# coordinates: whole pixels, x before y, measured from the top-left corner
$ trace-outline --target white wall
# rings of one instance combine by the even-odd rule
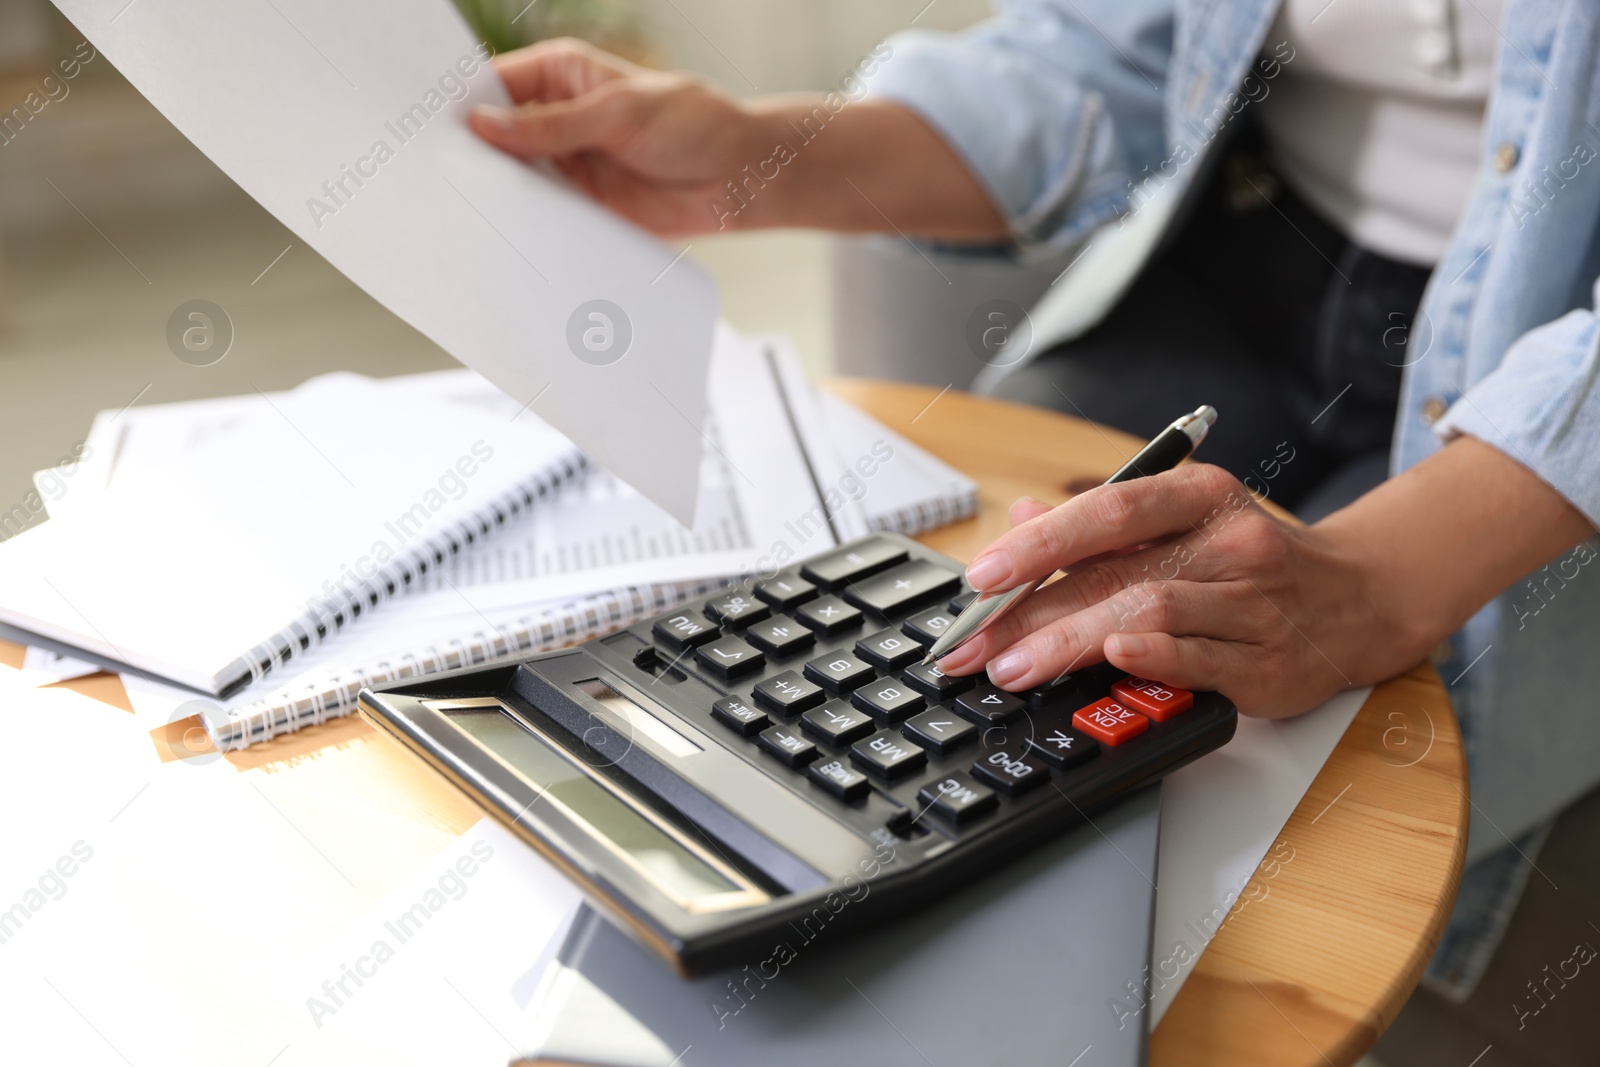
[[[888,0],[636,0],[648,28],[665,46],[672,65],[702,72],[738,94],[824,88],[835,85],[878,40],[916,20],[916,26],[948,30],[966,26],[988,15],[989,0]]]

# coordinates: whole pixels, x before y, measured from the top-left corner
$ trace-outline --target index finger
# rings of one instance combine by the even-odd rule
[[[973,588],[986,592],[1001,592],[1101,555],[1159,540],[1170,534],[1193,531],[1214,515],[1251,506],[1251,496],[1235,478],[1220,468],[1204,464],[1186,464],[1168,472],[1116,484],[1097,487],[1013,528],[979,553],[966,570]]]
[[[604,82],[628,76],[639,71],[634,65],[581,41],[565,38],[541,42],[496,57],[492,65],[515,103],[564,101],[581,96]]]

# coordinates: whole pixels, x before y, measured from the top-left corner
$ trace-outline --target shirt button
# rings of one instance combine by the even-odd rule
[[[1431,427],[1444,415],[1448,408],[1448,404],[1442,396],[1430,395],[1421,404],[1421,415],[1424,425]]]
[[[1516,165],[1519,159],[1519,151],[1515,144],[1508,141],[1502,143],[1496,148],[1493,159],[1495,170],[1502,175],[1510,172]]]

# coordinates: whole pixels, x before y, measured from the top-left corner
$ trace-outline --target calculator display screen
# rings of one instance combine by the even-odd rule
[[[542,790],[537,804],[550,799],[589,826],[593,832],[669,896],[691,907],[702,899],[727,894],[741,894],[753,887],[734,880],[705,861],[594,779],[591,775],[498,706],[441,708],[450,721]]]

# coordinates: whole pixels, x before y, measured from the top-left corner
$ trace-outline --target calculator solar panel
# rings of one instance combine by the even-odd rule
[[[1084,820],[1095,809],[1228,741],[1235,727],[1236,709],[1218,693],[1190,693],[1098,664],[1028,692],[1008,693],[979,676],[955,678],[920,660],[973,596],[958,564],[906,538],[884,534],[866,538],[770,576],[760,577],[575,648],[362,692],[362,714],[439,770],[582,885],[610,917],[687,974],[764,957],[789,923],[841,931],[877,923],[961,884]]]

